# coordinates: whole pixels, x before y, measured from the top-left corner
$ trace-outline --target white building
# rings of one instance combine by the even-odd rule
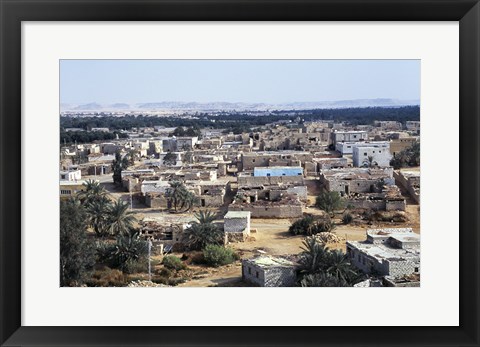
[[[387,141],[367,141],[363,142],[338,142],[336,145],[336,151],[340,152],[342,155],[347,154],[353,154],[353,148],[356,147],[369,147],[373,146],[375,147],[382,148],[388,151],[390,150],[390,143]]]
[[[367,131],[336,131],[332,133],[332,138],[334,146],[335,145],[339,142],[350,142],[367,141],[368,139],[368,135]]]
[[[60,181],[73,181],[75,182],[81,180],[81,170],[71,170],[69,171],[60,171]]]
[[[162,181],[158,180],[154,181],[150,181],[144,180],[141,184],[141,191],[143,194],[150,193],[165,193],[170,186],[168,182],[169,181]]]
[[[382,145],[378,145],[370,144],[370,146],[354,146],[353,151],[353,165],[356,167],[369,167],[373,166],[386,167],[390,166],[390,161],[392,157],[389,146]]]
[[[413,232],[411,228],[394,228],[390,229],[375,229],[367,230],[367,240],[361,242],[355,241],[347,241],[347,254],[352,264],[363,272],[368,274],[373,273],[383,276],[389,276],[396,278],[420,273],[420,236]]]

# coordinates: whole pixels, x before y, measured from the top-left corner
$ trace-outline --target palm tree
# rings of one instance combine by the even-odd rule
[[[195,218],[198,220],[193,223],[201,224],[203,225],[206,224],[211,224],[216,218],[216,214],[210,211],[204,211],[202,210],[195,214]]]
[[[88,180],[83,183],[85,190],[78,193],[79,198],[83,200],[87,205],[92,203],[96,201],[106,200],[108,196],[108,192],[103,188],[98,181],[92,180]]]
[[[375,161],[374,160],[373,156],[368,156],[368,158],[363,161],[362,164],[365,167],[371,168],[378,167],[378,163]]]
[[[136,220],[131,211],[128,211],[128,204],[124,202],[119,199],[110,205],[108,222],[109,226],[109,230],[110,234],[115,235],[120,235],[127,234],[133,226],[133,224]]]
[[[103,236],[106,234],[108,227],[108,222],[110,210],[110,202],[106,199],[102,199],[98,200],[94,200],[86,206],[86,208],[88,215],[88,221],[89,225],[93,228],[97,236]]]
[[[201,249],[210,244],[220,245],[223,241],[223,233],[221,229],[217,227],[218,226],[212,223],[216,219],[216,215],[210,211],[201,211],[195,214],[196,219],[192,224],[186,231],[183,242],[192,250],[197,249]]]
[[[175,212],[177,212],[177,209],[184,201],[186,197],[188,192],[185,187],[183,183],[178,181],[174,181],[169,183],[170,187],[166,190],[166,194],[165,195],[170,201],[173,205]]]
[[[187,191],[183,197],[181,204],[181,209],[186,208],[184,211],[186,212],[190,210],[199,200],[197,196],[195,196],[195,194],[189,191]]]
[[[327,267],[327,273],[333,276],[342,281],[348,282],[348,278],[356,274],[352,268],[347,255],[342,252],[338,250],[334,250],[329,253],[326,259]]]
[[[315,274],[310,274],[303,277],[300,282],[300,286],[305,287],[349,287],[350,285],[345,281],[337,278],[327,273],[317,273]]]
[[[172,166],[176,164],[177,160],[177,155],[171,152],[169,152],[164,156],[163,160],[163,164],[167,166]]]
[[[301,248],[303,251],[300,258],[301,272],[306,273],[312,274],[320,271],[324,268],[325,264],[325,260],[329,249],[322,243],[318,242],[314,235],[311,237],[307,237],[303,242],[303,247]]]
[[[126,155],[122,158],[121,152],[118,149],[115,153],[115,159],[112,163],[113,177],[113,182],[118,185],[121,185],[122,181],[122,177],[121,175],[122,171],[128,167],[129,163],[128,156]]]
[[[128,165],[133,166],[135,162],[136,161],[140,160],[140,154],[138,150],[132,149],[130,151],[129,149],[127,156],[125,156],[128,163]]]
[[[184,162],[190,164],[192,164],[194,161],[194,156],[192,151],[188,150],[184,153]]]

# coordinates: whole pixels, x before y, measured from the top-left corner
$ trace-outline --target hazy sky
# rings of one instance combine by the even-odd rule
[[[420,100],[420,60],[414,60],[61,60],[60,65],[60,98],[62,103],[84,103],[97,102],[101,104],[176,101],[212,102],[216,101],[282,103],[299,101],[327,101],[361,99],[388,98],[407,100]]]

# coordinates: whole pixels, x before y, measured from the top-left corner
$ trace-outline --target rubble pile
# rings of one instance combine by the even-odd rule
[[[151,281],[145,280],[140,280],[136,281],[132,281],[131,283],[129,283],[127,287],[168,287],[167,285],[155,283]]]
[[[340,237],[334,233],[330,232],[320,232],[315,235],[315,238],[319,241],[325,244],[329,243],[332,244],[339,243],[344,240],[344,239]]]

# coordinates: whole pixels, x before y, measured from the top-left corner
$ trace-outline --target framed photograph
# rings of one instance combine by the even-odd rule
[[[1,42],[1,224],[1,346],[88,345],[228,345],[417,345],[478,346],[478,174],[480,4],[476,1],[235,1],[50,1],[20,2],[0,0],[2,12]]]

